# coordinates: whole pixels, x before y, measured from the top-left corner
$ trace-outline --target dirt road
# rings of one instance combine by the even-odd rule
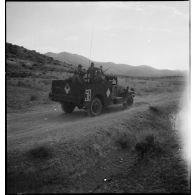
[[[179,191],[186,190],[186,181],[185,172],[182,172],[178,163],[177,152],[179,147],[174,141],[174,131],[168,131],[170,123],[166,117],[165,118],[158,114],[158,106],[160,103],[162,111],[168,109],[171,104],[181,98],[181,93],[173,93],[150,95],[143,97],[136,97],[134,104],[130,109],[122,110],[122,105],[115,105],[108,107],[99,117],[88,117],[84,111],[80,110],[76,110],[70,115],[64,114],[61,109],[59,104],[56,103],[34,107],[33,110],[24,112],[7,114],[7,143],[8,165],[8,191],[11,193],[21,192],[22,193],[43,193],[52,192],[54,193],[75,192],[152,192],[156,189],[159,192],[169,192],[174,189]],[[153,153],[149,153],[140,162],[137,154],[134,149],[136,143],[142,143],[142,139],[151,134],[155,137],[157,144],[153,146],[159,148],[158,143],[161,143],[163,150],[158,150],[158,155],[154,152],[154,157],[150,157]],[[164,181],[163,178],[167,174],[177,183]],[[171,175],[174,166],[177,170],[177,175]],[[172,149],[176,156],[171,161],[172,155]],[[153,177],[146,177],[153,172]],[[163,183],[166,183],[161,187],[158,185]],[[152,112],[151,107],[157,110]],[[167,150],[164,155],[162,151]],[[185,183],[184,188],[181,184]]]
[[[150,104],[153,105],[163,101],[169,97],[169,94],[160,94],[155,96],[154,95],[145,97],[136,97],[134,104],[130,109],[122,110],[122,105],[114,105],[109,107],[105,110],[101,116],[91,118],[82,110],[76,110],[70,115],[64,114],[61,109],[60,105],[58,103],[49,105],[45,105],[34,107],[33,111],[21,113],[12,113],[7,115],[7,140],[8,150],[12,148],[18,148],[22,149],[23,148],[32,147],[33,145],[42,144],[45,142],[55,142],[61,139],[69,139],[80,138],[89,134],[93,134],[96,130],[119,126],[120,122],[122,121],[138,112],[142,112],[147,109]]]

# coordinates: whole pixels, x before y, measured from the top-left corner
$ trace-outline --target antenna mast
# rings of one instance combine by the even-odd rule
[[[92,46],[94,33],[94,25],[92,28],[92,33],[90,45],[90,53],[89,66],[91,61],[91,60]]]

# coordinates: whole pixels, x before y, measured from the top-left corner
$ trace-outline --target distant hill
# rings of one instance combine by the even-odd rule
[[[38,53],[34,50],[29,50],[21,46],[15,45],[10,43],[6,43],[6,72],[15,74],[17,72],[25,71],[31,74],[35,74],[44,73],[49,71],[62,72],[70,72],[74,70],[78,64],[82,64],[86,70],[89,66],[90,60],[83,56],[66,52],[56,53],[49,52],[45,54]],[[118,64],[111,62],[95,62],[95,64],[98,68],[101,64],[103,66],[103,70],[107,70],[106,73],[110,73],[118,75],[128,76],[135,77],[152,77],[173,76],[178,76],[183,75],[184,72],[180,71],[164,70],[159,70],[146,65],[136,66],[124,64]]]
[[[104,70],[108,69],[106,73],[110,73],[120,75],[124,75],[138,77],[152,77],[171,76],[178,76],[183,75],[183,72],[181,71],[166,70],[162,70],[156,69],[150,66],[144,65],[136,66],[124,64],[118,64],[111,62],[95,62],[94,60],[95,65],[98,66],[102,65]],[[49,52],[45,54],[45,55],[53,58],[57,60],[76,65],[77,66],[78,64],[82,64],[84,68],[88,68],[89,66],[90,60],[87,58],[83,56],[66,52],[56,53]]]
[[[75,54],[72,54],[67,52],[55,53],[49,52],[44,55],[48,56],[54,58],[54,59],[59,60],[63,62],[66,62],[67,63],[76,65],[81,64],[87,67],[89,66],[89,64],[90,60],[87,58],[83,56]]]

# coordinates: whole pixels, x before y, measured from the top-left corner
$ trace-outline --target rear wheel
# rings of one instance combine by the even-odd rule
[[[88,111],[88,115],[91,116],[96,116],[101,114],[103,107],[102,103],[100,99],[96,97],[96,98],[93,99],[90,105],[90,106],[87,111]]]
[[[66,113],[72,113],[75,107],[75,105],[73,103],[69,102],[61,102],[61,106],[63,111]]]

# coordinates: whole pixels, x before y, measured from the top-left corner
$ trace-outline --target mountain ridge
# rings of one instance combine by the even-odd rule
[[[100,62],[94,61],[92,60],[95,64],[97,66],[98,66],[102,65],[104,70],[108,69],[108,73],[123,75],[132,76],[149,76],[153,77],[158,76],[156,77],[167,76],[178,76],[183,75],[185,71],[175,70],[163,69],[159,69],[152,67],[148,65],[141,65],[137,66],[119,63],[109,62]],[[84,68],[88,68],[91,60],[87,58],[87,57],[78,54],[74,54],[67,52],[62,52],[58,53],[48,52],[44,54],[54,59],[64,62],[73,64],[75,65],[82,64]]]
[[[10,43],[6,43],[6,66],[7,70],[13,72],[17,70],[25,70],[30,72],[32,71],[40,71],[55,70],[68,72],[72,71],[76,68],[78,64],[82,64],[85,69],[88,69],[91,60],[84,56],[67,52],[63,52],[57,53],[47,52],[46,54],[42,54],[34,50],[30,50],[18,45]],[[148,65],[144,65],[136,66],[124,64],[117,64],[113,62],[100,62],[94,61],[96,67],[102,65],[105,72],[109,74],[114,74],[119,76],[140,77],[155,77],[178,76],[183,76],[187,73],[183,71],[165,70],[160,70],[152,67]]]

